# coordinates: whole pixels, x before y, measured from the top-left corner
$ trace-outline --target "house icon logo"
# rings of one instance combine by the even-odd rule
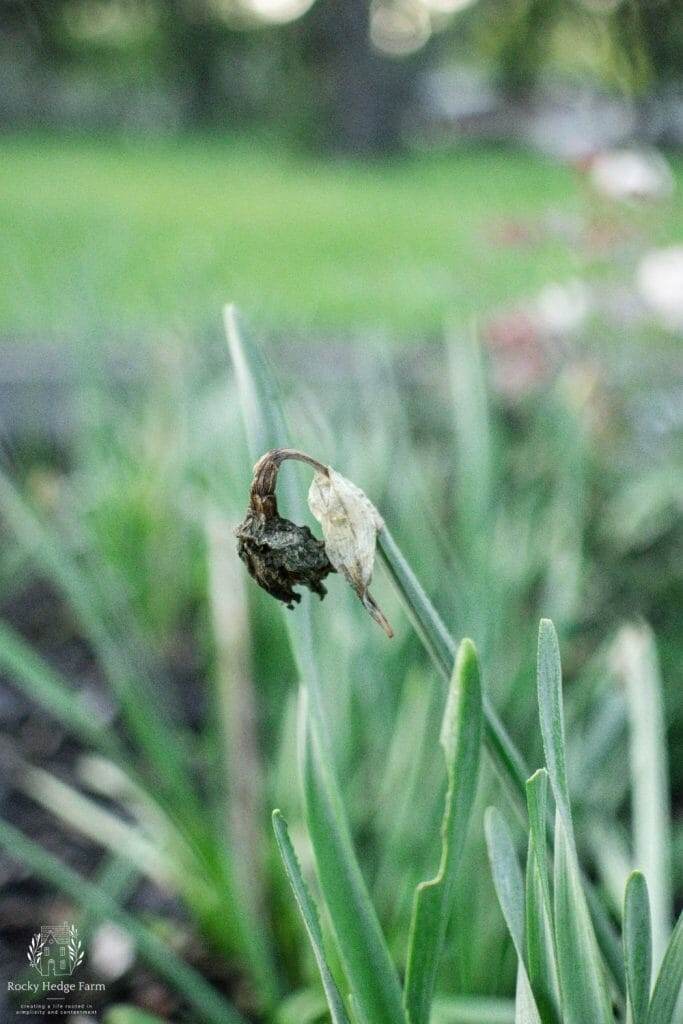
[[[84,951],[75,926],[67,923],[59,925],[42,925],[41,930],[32,937],[27,955],[30,964],[45,978],[70,977],[84,960]]]

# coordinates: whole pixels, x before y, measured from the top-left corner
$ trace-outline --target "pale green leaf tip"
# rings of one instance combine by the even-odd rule
[[[238,324],[238,310],[236,304],[231,302],[223,306],[223,318],[224,328],[230,347],[239,341]]]
[[[637,885],[647,891],[647,883],[646,878],[642,871],[638,869],[634,869],[629,875],[627,879],[625,888],[627,892]]]
[[[476,648],[472,640],[465,638],[459,643],[440,734],[440,742],[445,752],[447,763],[452,761],[455,749],[457,726],[462,699],[465,693],[476,698],[477,703],[481,705],[481,688],[479,666]]]
[[[539,662],[539,667],[542,660],[549,658],[552,664],[559,665],[561,656],[558,636],[554,624],[550,618],[541,618],[539,625],[537,654]]]
[[[544,778],[547,782],[548,778],[549,778],[547,768],[543,767],[539,767],[526,781],[527,790],[528,789],[543,781]]]
[[[548,618],[541,618],[539,626],[539,638],[544,637],[548,637],[557,641],[557,633],[553,621]]]
[[[464,662],[470,659],[478,660],[478,657],[476,647],[473,641],[470,638],[466,637],[461,640],[458,651],[458,658]]]
[[[455,662],[454,675],[455,680],[459,682],[463,681],[475,675],[479,678],[479,661],[476,647],[473,641],[468,638],[464,638],[459,644]]]
[[[272,812],[271,819],[277,842],[279,844],[283,835],[288,839],[289,837],[287,822],[279,809],[274,809]]]

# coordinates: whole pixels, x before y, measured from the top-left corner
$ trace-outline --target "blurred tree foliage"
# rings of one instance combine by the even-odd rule
[[[381,55],[371,44],[369,34],[370,0],[318,0],[303,16],[287,24],[265,24],[238,0],[9,0],[0,7],[0,32],[7,41],[32,54],[36,72],[62,73],[73,67],[128,77],[133,63],[136,77],[157,78],[173,96],[183,128],[217,128],[246,121],[272,124],[334,150],[364,153],[392,151],[400,146],[403,117],[413,101],[420,71],[428,58],[429,46],[416,57],[398,60]]]
[[[302,109],[307,111],[309,128],[315,142],[333,150],[360,152],[389,152],[400,147],[404,115],[415,101],[421,71],[426,67],[433,50],[429,44],[416,54],[398,59],[382,55],[372,46],[368,32],[370,4],[367,0],[318,0],[304,17],[292,25],[295,51],[303,70]]]
[[[566,28],[564,48],[601,33],[609,40],[606,74],[637,92],[653,92],[679,75],[683,60],[683,5],[676,0],[480,0],[475,4],[432,0],[342,0],[251,0],[5,0],[0,6],[0,46],[4,61],[13,54],[30,55],[32,76],[45,83],[44,100],[49,105],[52,77],[87,71],[104,89],[111,83],[112,96],[147,85],[162,91],[179,127],[204,129],[258,123],[298,136],[318,148],[362,154],[399,149],[407,122],[418,108],[422,76],[433,64],[454,57],[492,62],[504,93],[516,99],[528,97],[553,54],[561,26]],[[383,52],[372,37],[371,22],[379,13],[404,32],[413,15],[425,30],[414,43]],[[104,118],[116,124],[116,103]],[[28,111],[24,120],[41,123]]]

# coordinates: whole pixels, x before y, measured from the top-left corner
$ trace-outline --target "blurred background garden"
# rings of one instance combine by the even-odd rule
[[[305,1024],[327,1020],[322,987],[277,854],[269,812],[282,807],[308,883],[318,892],[297,769],[297,672],[280,610],[250,582],[237,555],[233,529],[245,513],[253,464],[244,377],[225,343],[222,306],[234,301],[280,387],[292,444],[344,472],[372,498],[454,637],[472,636],[480,653],[484,689],[532,770],[543,762],[534,689],[538,618],[552,617],[562,644],[570,776],[581,860],[615,923],[629,870],[642,867],[649,883],[656,949],[683,906],[682,480],[683,354],[683,5],[669,0],[0,0],[0,1020],[13,1021],[19,1001],[4,982],[29,977],[25,949],[44,922],[76,922],[88,954],[80,976],[107,986],[91,1000],[105,1024],[144,1024],[132,1006],[167,1021]],[[380,567],[372,586],[397,635],[389,642],[339,582],[313,611],[314,642],[340,786],[363,874],[399,974],[405,966],[413,890],[438,864],[445,777],[438,739],[444,691]],[[514,1021],[515,962],[486,863],[482,811],[500,799],[500,783],[488,767],[482,777],[437,987],[435,1024],[501,1024]],[[324,913],[322,923],[337,978],[343,973]],[[303,483],[306,474],[288,464],[282,476]]]

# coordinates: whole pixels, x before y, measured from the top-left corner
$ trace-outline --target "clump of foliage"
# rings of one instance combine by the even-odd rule
[[[0,843],[95,920],[114,920],[134,938],[140,956],[179,993],[195,1020],[238,1023],[247,1017],[296,1024],[330,1014],[335,1022],[528,1021],[555,1024],[623,1020],[628,1004],[635,1024],[672,1024],[681,976],[681,925],[670,937],[666,776],[657,669],[647,632],[639,626],[620,649],[633,736],[635,850],[653,905],[651,955],[645,883],[638,873],[627,884],[620,936],[611,919],[633,861],[618,818],[628,787],[623,702],[605,683],[592,704],[596,676],[604,677],[605,651],[572,688],[565,736],[557,639],[549,621],[541,624],[536,693],[525,690],[530,594],[537,589],[561,625],[573,621],[584,531],[568,515],[584,485],[582,454],[567,444],[566,419],[553,440],[565,461],[557,490],[538,513],[534,503],[498,510],[494,435],[489,426],[476,348],[464,347],[457,374],[459,536],[458,571],[452,573],[446,543],[434,552],[415,526],[417,509],[435,508],[444,460],[400,458],[401,474],[384,481],[371,470],[380,462],[368,441],[351,475],[366,484],[386,517],[406,489],[411,497],[399,540],[382,522],[376,539],[379,557],[425,651],[417,651],[390,592],[385,594],[397,638],[390,644],[356,617],[356,597],[338,586],[322,605],[305,595],[278,623],[273,602],[250,586],[235,553],[232,526],[241,513],[249,466],[261,453],[289,445],[280,402],[259,353],[242,338],[232,312],[228,315],[229,340],[249,449],[228,464],[209,447],[202,420],[193,439],[182,406],[164,402],[164,414],[178,416],[144,453],[143,487],[125,490],[113,459],[99,461],[98,487],[113,509],[90,497],[79,527],[110,537],[112,523],[162,522],[167,534],[138,532],[129,578],[157,577],[164,551],[173,555],[163,570],[186,587],[187,605],[205,591],[213,654],[206,722],[191,730],[166,703],[171,690],[161,656],[174,637],[169,609],[162,616],[144,586],[128,601],[124,576],[79,535],[65,543],[5,475],[0,479],[4,523],[68,598],[114,697],[116,726],[94,714],[85,694],[5,624],[0,632],[0,658],[4,671],[84,746],[79,787],[17,758],[11,784],[108,852],[100,877],[88,881],[2,820]],[[179,896],[205,946],[238,968],[247,984],[231,1001],[165,944],[147,920],[127,907],[129,893],[141,876]],[[297,918],[268,843],[264,807],[283,807],[274,817],[274,836],[313,950],[310,962],[300,947]],[[288,467],[278,485],[284,511],[303,524],[305,504]],[[411,563],[439,594],[459,635],[474,634],[479,643],[456,641],[415,576]],[[255,730],[249,632],[265,721]],[[207,572],[183,575],[181,553],[202,550]],[[660,808],[653,830],[637,808]],[[513,984],[512,950],[517,962],[516,1007],[507,1000]],[[392,452],[405,456],[405,438],[395,429]],[[302,785],[291,782],[297,742]],[[554,562],[561,552],[567,587],[562,588]],[[482,871],[485,832],[493,871]],[[531,514],[539,540],[524,538]],[[510,736],[525,736],[525,759]],[[599,884],[590,885],[581,864],[589,865]],[[223,451],[226,424],[219,424],[217,448]],[[525,880],[516,858],[527,849]],[[267,741],[277,751],[269,761],[262,752]],[[513,573],[524,602],[515,603]],[[556,825],[549,827],[551,794]],[[495,907],[491,876],[503,914]]]

